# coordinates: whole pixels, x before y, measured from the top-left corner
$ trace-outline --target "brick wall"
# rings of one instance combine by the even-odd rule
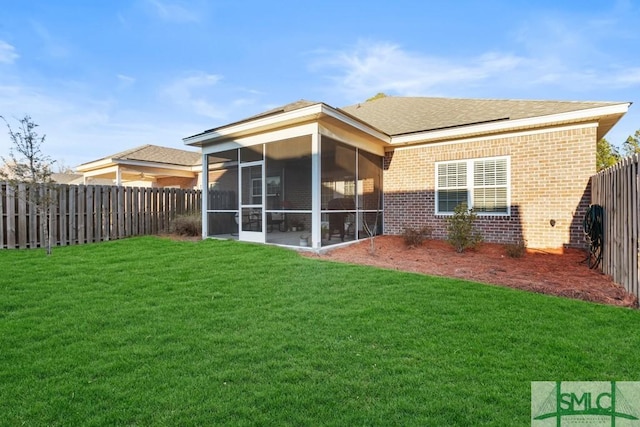
[[[478,226],[487,242],[508,243],[524,238],[530,248],[584,247],[584,239],[581,225],[590,197],[588,186],[589,177],[595,173],[596,127],[584,127],[567,130],[550,130],[544,133],[485,140],[429,146],[398,150],[386,154],[384,169],[384,233],[389,234],[401,234],[405,227],[418,228],[428,224],[434,231],[434,238],[446,238],[446,216],[435,216],[435,162],[499,156],[511,156],[511,216],[479,217]]]

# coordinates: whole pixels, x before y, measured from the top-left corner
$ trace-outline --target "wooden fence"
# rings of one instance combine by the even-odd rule
[[[22,183],[16,189],[5,183],[0,183],[0,249],[29,248],[41,247],[45,243],[42,219],[33,203],[27,203],[30,191],[39,191],[41,195],[50,197],[52,208],[49,220],[52,246],[62,246],[104,241],[139,235],[158,234],[170,231],[170,223],[177,215],[198,214],[201,210],[201,191],[166,188],[150,188],[80,185],[56,185],[52,188],[30,187]]]
[[[604,209],[603,258],[602,265],[603,273],[611,276],[615,282],[625,287],[625,289],[635,295],[640,296],[639,248],[638,244],[640,236],[640,185],[639,164],[640,156],[636,154],[621,161],[617,164],[600,172],[591,178],[591,195],[592,204],[602,205]]]

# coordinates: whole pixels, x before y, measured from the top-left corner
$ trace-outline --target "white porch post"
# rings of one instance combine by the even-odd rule
[[[120,166],[116,166],[116,184],[117,186],[121,186],[122,184],[122,176]]]
[[[208,217],[207,213],[208,201],[207,202],[208,194],[208,185],[209,181],[208,177],[208,173],[207,154],[202,154],[202,167],[201,180],[202,184],[201,189],[201,208],[202,238],[206,239],[208,235]]]
[[[312,167],[311,168],[312,177],[311,181],[312,189],[311,196],[312,194],[312,242],[311,247],[318,250],[321,246],[321,203],[320,156],[321,145],[320,141],[321,137],[318,124],[315,122],[315,128],[311,136]]]

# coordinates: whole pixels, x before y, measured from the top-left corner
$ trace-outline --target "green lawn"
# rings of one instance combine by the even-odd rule
[[[0,250],[0,425],[223,425],[446,426],[496,425],[507,426],[530,425],[530,382],[534,380],[640,380],[640,312],[461,281],[313,260],[280,248],[224,241],[180,242],[150,237],[55,249],[48,259],[42,251]]]

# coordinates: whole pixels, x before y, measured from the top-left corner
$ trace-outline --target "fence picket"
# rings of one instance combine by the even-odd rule
[[[36,247],[37,241],[43,237],[39,235],[38,222],[38,216],[39,212],[37,212],[35,203],[27,203],[28,213],[28,217],[26,222],[27,228],[25,231],[28,236],[29,247],[33,248]],[[34,200],[35,196],[31,193],[38,191],[38,188],[32,187],[30,186],[25,188],[25,202],[30,200]]]
[[[58,203],[58,218],[59,238],[58,243],[63,246],[69,244],[68,227],[68,209],[67,211],[68,202],[69,186],[58,186],[57,190],[59,194]]]
[[[35,205],[27,202],[31,191],[38,191],[42,197],[52,201],[48,224],[50,232],[52,246],[73,245],[147,234],[155,234],[169,231],[172,220],[179,214],[200,213],[200,206],[195,203],[201,196],[201,190],[179,190],[168,188],[138,188],[110,186],[94,186],[57,184],[55,188],[37,187],[30,187],[20,183],[16,189],[7,183],[0,183],[0,249],[29,248],[43,247],[45,242],[43,225],[46,219]],[[185,212],[186,207],[191,207],[191,212]]]
[[[6,248],[5,237],[5,232],[4,232],[6,225],[6,212],[5,205],[6,207],[5,199],[4,194],[5,196],[5,189],[6,185],[0,183],[0,249]]]
[[[110,212],[109,208],[110,204],[109,196],[110,196],[109,187],[102,187],[102,204],[101,208],[102,214],[102,233],[101,231],[103,241],[108,241],[111,235],[110,222]]]
[[[93,242],[95,237],[94,222],[94,187],[90,185],[85,187],[86,189],[86,242],[89,243]]]
[[[59,204],[58,193],[55,188],[46,188],[47,195],[46,196],[47,200],[50,201],[50,207],[48,223],[49,230],[49,234],[51,239],[50,243],[52,247],[54,243],[58,241],[58,231],[57,227],[58,221],[58,208]]]
[[[604,229],[602,271],[627,290],[635,295],[640,296],[640,165],[640,156],[636,154],[621,161],[615,165],[600,172],[591,178],[592,188],[592,203],[601,205],[604,209]]]

